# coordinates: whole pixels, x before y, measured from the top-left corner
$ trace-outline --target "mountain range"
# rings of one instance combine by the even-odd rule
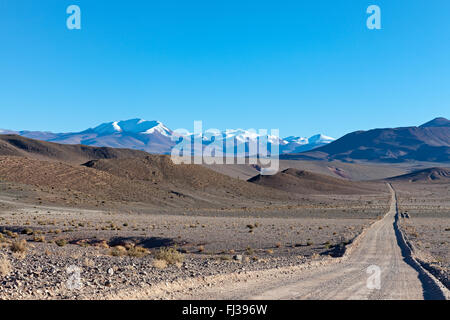
[[[338,160],[350,162],[357,161],[386,162],[422,161],[435,162],[450,162],[450,121],[445,118],[437,118],[420,126],[393,128],[376,129],[365,131],[358,131],[350,133],[331,143],[307,152],[282,155],[282,159],[334,160]]]
[[[57,133],[37,131],[22,131],[0,130],[0,134],[14,134],[33,139],[62,144],[79,144],[88,146],[122,148],[135,149],[157,154],[170,154],[178,139],[174,136],[174,132],[159,121],[148,121],[140,119],[129,119],[131,120],[109,122],[80,132],[62,133]],[[335,140],[336,139],[320,134],[308,138],[291,136],[284,139],[273,136],[267,136],[268,144],[279,143],[280,153],[305,152],[323,146]],[[249,142],[256,142],[264,136],[249,130],[237,129],[235,130],[225,130],[213,138],[203,135],[202,139],[204,146],[209,145],[214,142],[225,146],[227,142],[234,142],[236,149],[247,146],[247,151]],[[223,147],[222,154],[231,153]],[[190,138],[194,138],[195,134],[190,134]]]
[[[321,134],[309,138],[292,136],[282,139],[270,135],[266,137],[270,144],[279,144],[281,158],[295,160],[325,160],[329,161],[338,160],[346,162],[362,161],[391,163],[409,161],[420,161],[446,163],[450,162],[450,120],[440,117],[419,126],[392,128],[382,128],[365,131],[356,131],[348,134],[336,140]],[[22,131],[0,130],[0,134],[13,134],[32,139],[65,144],[141,150],[151,153],[164,154],[169,154],[174,146],[177,135],[162,123],[158,121],[147,121],[140,119],[130,119],[132,120],[109,122],[84,131],[72,133],[58,133],[34,131]],[[216,155],[221,152],[230,154],[230,150],[225,150],[225,146],[229,141],[248,150],[249,143],[262,139],[262,135],[250,130],[224,130],[214,137],[204,135],[200,137],[204,147],[212,144],[222,146],[223,150],[216,151]],[[190,138],[196,138],[195,134],[189,133]],[[241,150],[238,146],[231,151]]]

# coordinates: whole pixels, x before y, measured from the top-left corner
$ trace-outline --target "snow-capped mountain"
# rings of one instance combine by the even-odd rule
[[[130,119],[132,120],[119,121],[111,122],[102,124],[94,128],[86,130],[85,132],[94,132],[101,135],[106,135],[118,133],[150,134],[158,133],[164,136],[170,137],[172,135],[172,131],[169,129],[162,123],[158,121],[148,121],[140,119]]]
[[[174,146],[176,145],[174,132],[159,121],[148,121],[141,119],[129,119],[131,120],[109,122],[80,132],[70,133],[57,133],[34,131],[20,131],[0,130],[0,134],[16,134],[34,139],[65,144],[79,144],[93,146],[136,149],[146,151],[152,153],[169,154]],[[222,131],[215,135],[208,132],[204,133],[201,138],[204,149],[208,146],[219,146],[216,150],[216,155],[229,153],[235,154],[237,150],[239,155],[243,149],[245,154],[249,156],[249,145],[254,142],[256,146],[258,141],[267,142],[271,145],[278,144],[280,153],[287,153],[308,151],[334,141],[334,139],[320,134],[309,138],[292,136],[282,139],[276,136],[270,134],[265,136],[254,130],[232,129]],[[236,148],[226,149],[224,146],[234,144]],[[188,135],[192,141],[197,137],[193,134]],[[222,146],[222,150],[217,150]]]
[[[336,139],[320,134],[313,136],[309,138],[301,137],[289,137],[284,139],[287,143],[283,146],[280,147],[282,153],[296,153],[308,151],[325,145],[331,143]]]

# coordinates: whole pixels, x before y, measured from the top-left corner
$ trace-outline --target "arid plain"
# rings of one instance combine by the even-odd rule
[[[220,287],[223,282],[270,281],[308,269],[339,262],[358,242],[360,235],[385,216],[392,206],[391,184],[396,192],[400,229],[413,251],[414,258],[442,284],[448,288],[450,211],[449,171],[441,166],[429,170],[430,164],[426,162],[394,165],[324,161],[285,160],[281,162],[281,171],[275,176],[259,176],[254,167],[247,165],[210,166],[188,165],[174,165],[169,157],[128,150],[57,145],[14,136],[3,136],[0,160],[0,297],[4,299],[98,299],[131,298],[147,299],[198,298],[202,288]],[[212,298],[222,298],[216,290]]]

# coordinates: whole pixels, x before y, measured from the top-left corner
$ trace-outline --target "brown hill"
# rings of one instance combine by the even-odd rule
[[[23,157],[5,156],[0,156],[0,180],[31,186],[36,190],[42,191],[42,198],[56,203],[77,204],[84,203],[90,205],[111,205],[118,202],[151,204],[158,207],[209,208],[229,207],[233,205],[237,207],[267,204],[271,200],[288,200],[290,195],[280,192],[270,192],[261,186],[256,188],[250,183],[219,174],[202,166],[186,165],[173,165],[168,156],[149,155],[145,158],[117,159],[106,159],[90,161],[83,166],[57,161],[48,161]]]
[[[133,181],[144,181],[154,184],[170,186],[211,193],[220,193],[241,196],[248,198],[263,198],[267,197],[267,190],[264,188],[257,188],[248,182],[235,179],[199,165],[175,165],[171,160],[169,156],[161,155],[149,155],[144,158],[116,159],[103,159],[90,161],[84,164],[84,166],[109,173],[110,174]],[[285,198],[286,196],[280,193],[271,195],[275,198]]]
[[[126,158],[135,157],[142,158],[148,155],[146,152],[128,149],[120,149],[105,147],[92,147],[81,145],[65,145],[31,139],[16,135],[0,135],[0,156],[18,156],[34,158],[44,160],[56,160],[80,164],[93,159]]]
[[[258,175],[248,180],[250,182],[268,187],[293,193],[304,194],[319,194],[323,193],[338,194],[364,194],[382,191],[385,187],[378,184],[371,183],[355,182],[336,178],[329,176],[296,169],[286,169],[273,176],[268,176]]]
[[[333,160],[352,161],[356,160],[380,162],[401,162],[414,160],[417,161],[440,162],[446,163],[450,161],[450,121],[444,118],[437,118],[419,127],[410,127],[377,129],[366,131],[358,131],[350,133],[335,141],[325,146],[304,153],[296,154],[282,155],[282,159]]]
[[[415,171],[411,173],[399,176],[393,177],[386,180],[400,182],[404,181],[411,182],[441,182],[450,183],[450,170],[446,168],[432,167],[434,168],[429,168],[422,170]]]

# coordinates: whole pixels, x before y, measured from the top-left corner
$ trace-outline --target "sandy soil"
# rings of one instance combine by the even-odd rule
[[[350,246],[342,258],[332,260],[328,258],[320,261],[312,261],[303,265],[286,268],[275,269],[270,272],[251,272],[247,274],[224,277],[212,277],[202,282],[187,282],[172,284],[170,289],[144,290],[127,297],[140,298],[146,298],[158,296],[175,298],[220,299],[375,299],[445,299],[449,297],[449,291],[417,262],[411,252],[398,226],[398,213],[396,195],[392,188],[392,195],[390,208],[384,218],[376,222],[362,233]],[[379,288],[369,288],[367,269],[375,266],[380,272]],[[122,292],[122,297],[128,296]]]
[[[264,214],[229,210],[204,212],[200,215],[188,211],[167,215],[154,211],[150,213],[117,212],[36,205],[23,203],[8,195],[3,195],[0,199],[0,253],[2,262],[7,260],[10,265],[10,272],[1,276],[0,297],[6,299],[85,299],[114,297],[124,292],[137,291],[167,283],[213,276],[297,266],[327,257],[337,257],[343,254],[347,245],[352,242],[361,231],[382,215],[384,206],[380,204],[360,216],[351,209],[342,210],[323,206],[321,215],[317,207],[313,211],[296,209],[292,212],[277,212],[272,209]],[[163,268],[155,265],[155,255],[162,246],[176,247],[183,257],[183,262]],[[115,246],[128,244],[148,249],[148,253],[141,257],[111,255]],[[70,276],[67,272],[69,266],[78,266],[81,271],[81,280],[84,285],[81,290],[68,290],[66,284]],[[10,244],[22,239],[27,241],[26,253],[13,253]],[[327,210],[337,210],[337,216],[330,215]]]
[[[399,187],[400,215],[396,215],[396,197],[392,192],[390,201],[383,195],[310,195],[304,203],[254,208],[192,209],[156,209],[128,203],[125,210],[75,208],[38,204],[28,201],[35,191],[25,188],[18,192],[17,185],[10,189],[4,183],[0,198],[0,299],[225,299],[441,299],[447,294],[417,259],[417,253],[410,252],[408,231],[405,227],[406,240],[395,222],[397,216],[402,227],[404,219],[417,229],[428,230],[431,214],[439,213],[438,219],[444,219],[448,207],[429,198],[414,198],[414,193],[424,191]],[[367,290],[367,268],[370,264],[381,267],[381,290]],[[171,264],[161,264],[160,248],[173,247],[182,258]],[[436,255],[436,243],[423,237],[425,252]],[[82,287],[74,289],[70,285],[74,275],[73,270],[78,270]],[[417,203],[421,203],[424,219],[414,219]],[[446,187],[438,186],[430,193],[437,199]],[[26,241],[25,250],[12,250],[22,240]],[[126,254],[116,255],[118,246],[123,247]],[[429,228],[430,239],[435,239],[435,232]],[[409,219],[401,216],[408,210]],[[444,222],[436,220],[431,226]]]
[[[450,288],[450,196],[449,185],[444,183],[426,184],[419,183],[419,184],[404,183],[395,185],[399,191],[400,225],[405,234],[407,240],[413,249],[415,254],[422,264],[426,268],[438,278],[448,288]]]

